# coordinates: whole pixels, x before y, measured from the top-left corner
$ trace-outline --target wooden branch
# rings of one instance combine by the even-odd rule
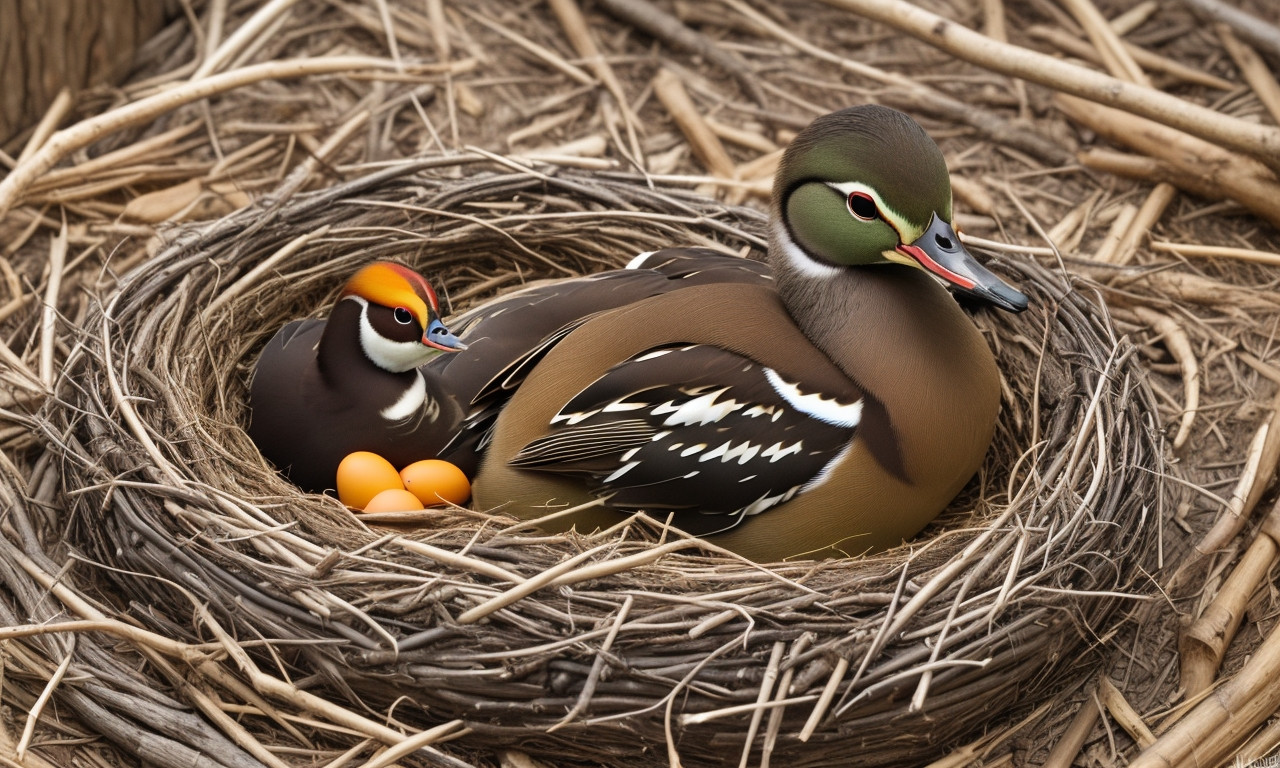
[[[1164,337],[1165,345],[1181,368],[1184,388],[1185,403],[1178,430],[1171,444],[1175,451],[1184,445],[1189,436],[1191,427],[1199,407],[1200,382],[1199,377],[1199,365],[1193,349],[1184,330],[1171,316],[1138,305],[1132,309],[1144,323],[1158,332]]]
[[[654,90],[659,100],[671,115],[689,142],[694,154],[706,170],[715,175],[725,178],[734,178],[735,165],[712,129],[707,124],[688,95],[678,76],[664,67],[653,79]]]
[[[1172,178],[1161,179],[1193,193],[1214,199],[1231,198],[1273,224],[1280,226],[1280,183],[1267,167],[1251,158],[1239,156],[1213,144],[1156,122],[1081,99],[1059,94],[1056,98],[1057,105],[1072,119],[1087,126],[1109,140],[1146,154],[1162,162],[1163,166],[1149,166],[1173,174]],[[1081,162],[1087,162],[1087,156],[1081,156]]]
[[[676,17],[664,11],[646,0],[597,0],[597,6],[621,21],[645,32],[669,46],[700,56],[730,74],[737,82],[747,96],[758,105],[764,106],[765,98],[754,73],[738,55],[717,45],[713,40],[689,27]]]
[[[54,134],[48,141],[0,182],[0,218],[4,217],[32,183],[66,156],[116,131],[155,119],[181,106],[256,82],[275,79],[290,79],[312,75],[367,69],[394,69],[394,64],[388,60],[359,56],[335,56],[307,59],[281,60],[246,66],[224,73],[209,76],[136,101],[79,122]]]
[[[1240,41],[1228,25],[1218,24],[1217,32],[1229,54],[1236,64],[1242,75],[1271,115],[1273,120],[1280,122],[1280,87],[1275,76],[1265,63],[1251,47]]]
[[[1156,241],[1149,244],[1152,251],[1173,253],[1183,257],[1218,258],[1225,258],[1280,267],[1280,253],[1225,246],[1214,246],[1189,243],[1178,243],[1162,241]]]
[[[1180,680],[1188,698],[1196,698],[1212,685],[1227,650],[1242,623],[1249,600],[1266,578],[1280,553],[1276,538],[1280,533],[1280,502],[1270,512],[1261,532],[1257,535],[1211,602],[1181,636],[1179,644]]]
[[[1189,762],[1194,765],[1216,765],[1242,744],[1256,727],[1280,708],[1280,686],[1275,683],[1280,674],[1280,627],[1275,627],[1239,672],[1169,728],[1150,746],[1129,763],[1129,768],[1166,768]]]
[[[998,42],[902,0],[822,0],[827,4],[864,16],[910,35],[968,62],[1005,75],[1024,79],[1072,95],[1139,115],[1252,156],[1280,170],[1280,128],[1260,125],[1228,116],[1152,89],[1130,83],[1017,46]]]
[[[1119,37],[1091,0],[1061,0],[1067,9],[1079,22],[1102,59],[1104,66],[1113,76],[1126,81],[1150,87],[1150,81],[1125,47]]]
[[[1047,136],[1009,121],[997,113],[954,98],[936,89],[899,74],[884,71],[858,61],[837,55],[799,37],[740,0],[720,0],[776,38],[804,53],[834,64],[861,77],[893,87],[878,94],[878,100],[887,105],[910,111],[926,113],[936,117],[971,126],[984,138],[1029,154],[1051,165],[1059,166],[1071,162],[1071,154]]]
[[[1245,468],[1229,501],[1229,506],[1212,528],[1196,546],[1196,550],[1203,555],[1225,548],[1238,534],[1252,513],[1280,462],[1280,394],[1273,403],[1271,418],[1258,429],[1246,455]]]
[[[1280,28],[1256,16],[1217,0],[1181,0],[1184,5],[1191,9],[1199,16],[1214,22],[1220,22],[1229,26],[1245,41],[1269,55],[1275,63],[1280,63]]]
[[[1182,81],[1226,91],[1233,90],[1238,85],[1224,79],[1188,66],[1125,41],[1125,48],[1135,61],[1146,70],[1160,72]],[[1101,64],[1101,58],[1094,47],[1064,29],[1042,25],[1033,25],[1027,29],[1027,34],[1034,39],[1041,40],[1071,55],[1096,63]]]

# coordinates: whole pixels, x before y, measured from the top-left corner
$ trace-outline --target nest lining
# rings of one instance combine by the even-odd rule
[[[685,764],[736,764],[741,754],[799,765],[896,765],[935,758],[1001,715],[1062,683],[1083,652],[1114,626],[1127,597],[1145,592],[1168,494],[1154,405],[1127,343],[1116,338],[1097,303],[1055,271],[1029,261],[1003,260],[993,266],[1032,298],[1032,309],[1017,317],[980,312],[975,318],[995,348],[1008,387],[995,442],[977,482],[918,540],[884,554],[853,560],[753,566],[634,517],[599,535],[541,535],[506,517],[459,509],[433,511],[413,530],[371,529],[330,498],[303,494],[271,471],[243,432],[245,383],[258,349],[285,321],[328,307],[345,277],[372,258],[399,258],[423,271],[443,295],[464,302],[523,281],[616,267],[638,252],[675,244],[701,244],[761,256],[763,216],[621,174],[462,168],[458,159],[396,165],[333,188],[263,205],[177,237],[89,315],[55,401],[39,416],[40,427],[61,452],[64,499],[73,521],[66,544],[105,568],[78,567],[69,577],[88,581],[121,617],[186,641],[205,641],[222,631],[248,645],[259,669],[355,711],[421,729],[460,719],[467,732],[426,760],[458,764],[461,754],[508,744],[561,764],[651,765],[673,750]],[[324,739],[346,749],[361,738],[325,732]],[[254,725],[272,739],[270,721]]]

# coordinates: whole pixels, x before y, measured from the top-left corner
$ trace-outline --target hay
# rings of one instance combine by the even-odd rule
[[[67,591],[96,598],[69,602],[153,643],[149,665],[112,664],[117,697],[74,675],[59,683],[60,699],[82,716],[96,707],[165,743],[231,738],[215,755],[221,765],[248,765],[294,748],[330,758],[400,745],[428,765],[465,765],[471,754],[512,747],[559,764],[736,764],[747,749],[759,763],[899,765],[934,758],[1096,662],[1089,651],[1149,589],[1162,519],[1172,513],[1154,405],[1129,343],[1117,337],[1087,285],[1025,259],[998,259],[994,267],[1033,298],[1033,309],[1017,317],[977,315],[995,348],[1008,386],[996,443],[976,483],[923,537],[890,553],[858,560],[754,566],[633,518],[598,536],[546,535],[511,528],[513,519],[460,509],[435,511],[415,530],[370,529],[331,498],[302,494],[265,466],[243,431],[245,382],[257,350],[284,321],[327,306],[346,275],[371,258],[399,257],[425,272],[459,306],[521,281],[598,270],[663,244],[696,243],[760,255],[762,215],[623,174],[476,164],[477,156],[392,165],[333,188],[266,203],[178,236],[89,311],[67,356],[57,393],[31,423],[56,455],[68,528],[41,526],[37,505],[17,504],[12,515],[28,551],[57,553],[27,571],[56,574],[65,549],[81,560],[59,578]],[[189,697],[181,704],[154,693],[159,709],[200,706],[215,726],[164,729],[135,715],[139,692],[173,687]],[[102,639],[87,633],[74,653]]]

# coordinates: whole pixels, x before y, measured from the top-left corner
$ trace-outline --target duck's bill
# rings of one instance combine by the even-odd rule
[[[944,281],[957,293],[981,299],[1010,312],[1022,312],[1028,305],[1028,297],[1005,282],[983,266],[964,248],[951,225],[934,214],[924,234],[912,244],[898,246],[897,251],[912,259],[927,271]]]
[[[422,343],[427,346],[447,352],[455,352],[464,350],[468,347],[439,320],[432,318],[422,338]]]

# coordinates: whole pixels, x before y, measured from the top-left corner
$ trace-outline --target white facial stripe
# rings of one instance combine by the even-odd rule
[[[773,223],[775,239],[785,257],[801,274],[814,279],[831,279],[841,272],[840,268],[816,261],[797,244],[792,240],[784,224],[780,220]]]
[[[884,202],[873,188],[862,183],[849,181],[851,182],[827,182],[828,186],[839,192],[847,199],[850,194],[857,192],[867,195],[874,201],[882,217],[899,235],[901,242],[909,244],[918,239],[924,232],[923,228],[911,226],[903,215]]]
[[[416,414],[427,398],[427,391],[425,382],[420,372],[415,371],[414,381],[394,404],[380,411],[381,417],[389,421],[397,422],[405,420]]]
[[[367,316],[369,305],[368,301],[361,297],[352,295],[343,299],[357,302],[361,307],[359,334],[361,348],[367,357],[377,366],[391,372],[399,373],[411,370],[423,364],[436,355],[438,351],[417,341],[409,342],[398,342],[388,339],[380,334],[374,329]]]

